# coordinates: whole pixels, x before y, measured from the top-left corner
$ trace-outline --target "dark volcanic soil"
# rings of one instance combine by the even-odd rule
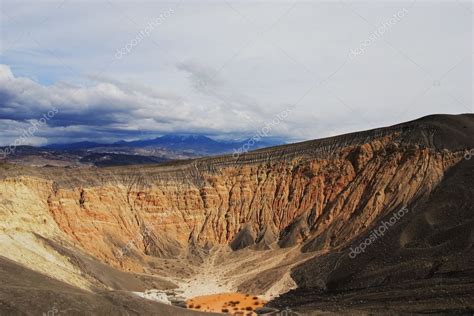
[[[205,315],[202,313],[189,311],[181,308],[165,305],[142,299],[124,291],[104,291],[93,293],[82,290],[27,269],[16,263],[0,256],[0,315],[109,315],[161,315],[180,316]]]
[[[389,310],[393,313],[460,313],[470,315],[474,314],[474,159],[462,162],[451,170],[439,186],[426,201],[419,201],[408,206],[410,212],[382,237],[353,259],[349,257],[350,247],[309,261],[295,269],[292,275],[300,287],[284,295],[269,305],[277,307],[290,307],[295,310],[307,312],[317,310],[337,312],[381,313]],[[352,248],[366,238],[366,234],[352,243]]]

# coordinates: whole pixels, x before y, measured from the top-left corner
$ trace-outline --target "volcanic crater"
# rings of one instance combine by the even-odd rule
[[[435,115],[389,127],[254,151],[237,156],[221,156],[142,166],[95,168],[32,167],[8,164],[0,164],[0,312],[30,316],[32,310],[47,313],[51,308],[68,315],[196,315],[210,311],[250,316],[265,305],[266,313],[287,310],[302,314],[315,314],[323,311],[337,313],[378,313],[390,309],[396,312],[473,312],[473,226],[473,160],[467,159],[466,152],[473,148],[474,115]],[[355,257],[349,254],[370,236],[374,229],[403,207],[409,211]]]

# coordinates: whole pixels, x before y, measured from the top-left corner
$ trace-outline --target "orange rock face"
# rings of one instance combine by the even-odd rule
[[[232,157],[211,158],[171,166],[129,167],[80,171],[54,170],[50,173],[27,173],[16,180],[36,194],[36,200],[43,206],[46,222],[53,221],[60,234],[103,261],[126,270],[143,271],[143,258],[147,255],[172,257],[186,252],[190,245],[209,246],[234,242],[240,247],[255,244],[260,247],[267,247],[274,241],[284,248],[309,241],[306,247],[310,250],[322,250],[340,247],[368,228],[375,219],[418,198],[426,197],[442,178],[447,169],[462,158],[461,153],[434,150],[428,147],[399,141],[400,133],[394,131],[377,137],[340,143],[331,150],[331,144],[310,145],[305,144],[287,151],[283,149],[262,151],[246,155],[236,160]],[[16,190],[12,189],[7,198],[14,200]],[[11,187],[7,176],[2,185]]]

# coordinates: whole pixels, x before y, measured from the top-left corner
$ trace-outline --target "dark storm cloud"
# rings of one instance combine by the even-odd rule
[[[91,87],[77,87],[61,84],[46,86],[37,83],[27,78],[16,78],[7,66],[1,66],[0,71],[0,116],[1,120],[26,121],[39,119],[44,113],[49,111],[53,108],[59,109],[58,115],[47,124],[52,127],[85,126],[111,126],[119,124],[127,124],[134,119],[138,120],[148,118],[161,123],[171,123],[175,119],[172,115],[172,111],[164,111],[168,101],[132,91],[127,91],[119,88],[113,84],[107,83],[101,83]],[[160,114],[160,107],[163,113]],[[177,121],[181,120],[176,116]]]
[[[57,142],[57,138],[67,142],[67,137],[74,141],[81,139],[107,139],[111,141],[123,138],[141,137],[145,135],[176,132],[205,133],[209,135],[238,134],[248,127],[239,115],[223,106],[199,107],[173,95],[161,95],[152,90],[148,91],[137,87],[115,82],[99,82],[94,85],[85,87],[61,83],[50,85],[43,85],[28,78],[16,77],[7,65],[0,65],[0,129],[4,132],[0,141],[5,143],[5,138],[12,140],[11,134],[5,131],[15,131],[19,134],[53,110],[55,114],[42,125],[29,140],[33,144],[44,142]],[[218,103],[226,103],[223,96]],[[191,81],[198,80],[193,77]]]

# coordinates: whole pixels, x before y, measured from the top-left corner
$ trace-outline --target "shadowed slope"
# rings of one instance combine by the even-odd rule
[[[0,257],[0,314],[5,315],[105,315],[159,315],[182,316],[203,315],[203,313],[194,312],[141,299],[127,292],[115,291],[102,291],[94,293],[79,289],[28,269],[10,260]]]
[[[271,304],[275,306],[289,306],[295,309],[305,311],[316,310],[374,312],[382,312],[388,309],[398,312],[411,312],[470,313],[474,312],[474,177],[474,162],[466,160],[454,167],[428,199],[411,203],[408,207],[410,211],[394,226],[355,258],[350,257],[351,248],[357,247],[370,234],[363,234],[352,242],[349,247],[313,259],[295,268],[292,275],[300,287],[284,295]],[[372,228],[376,228],[381,224],[377,221]]]

